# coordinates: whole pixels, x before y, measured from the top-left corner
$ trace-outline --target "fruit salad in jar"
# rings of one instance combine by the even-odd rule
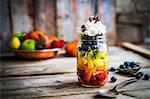
[[[101,22],[98,17],[95,17],[93,16],[89,18],[89,21],[88,21],[81,26],[79,33],[80,36],[79,37],[78,49],[77,62],[77,71],[78,79],[81,84],[82,85],[88,87],[98,87],[102,86],[106,83],[107,79],[107,74],[108,58],[108,54],[106,40],[106,28]]]

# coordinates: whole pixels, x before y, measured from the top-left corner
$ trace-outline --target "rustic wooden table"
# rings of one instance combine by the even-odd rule
[[[64,99],[79,99],[77,98],[84,99],[91,99],[95,97],[92,97],[96,94],[97,90],[102,89],[112,88],[115,85],[121,82],[131,78],[132,77],[128,77],[113,73],[109,73],[109,78],[110,76],[114,75],[116,76],[118,80],[114,83],[109,82],[109,79],[107,83],[107,84],[100,88],[85,88],[79,85],[76,74],[76,58],[74,57],[67,57],[60,52],[58,56],[55,58],[45,60],[35,61],[22,60],[13,56],[7,57],[3,57],[1,60],[1,70],[0,68],[1,76],[1,98],[18,99],[22,99],[26,98],[28,99],[33,98]],[[110,47],[109,50],[109,67],[113,67],[117,68],[120,64],[126,61],[130,60],[138,62],[142,65],[142,69],[139,71],[143,71],[145,73],[149,73],[150,75],[150,61],[132,52],[124,50],[120,48],[114,47]],[[145,81],[143,80],[130,85],[124,88],[119,91],[120,93],[117,97],[118,99],[123,98],[127,99],[138,98],[150,98],[150,81]]]

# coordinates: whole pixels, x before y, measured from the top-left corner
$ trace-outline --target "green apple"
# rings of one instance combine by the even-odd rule
[[[21,44],[20,40],[18,40],[20,39],[14,36],[10,39],[9,46],[12,50],[13,49],[19,49],[19,48]]]
[[[36,41],[32,39],[28,39],[24,41],[23,40],[21,47],[22,50],[35,50],[36,48],[35,49]]]

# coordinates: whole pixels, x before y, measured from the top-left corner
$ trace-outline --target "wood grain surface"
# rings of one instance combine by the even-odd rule
[[[105,86],[104,86],[100,88],[85,88],[81,86],[78,82],[76,72],[76,58],[74,57],[67,57],[62,53],[55,58],[45,60],[35,61],[31,61],[27,60],[19,59],[13,56],[9,57],[3,57],[1,66],[2,65],[0,69],[1,75],[1,80],[0,78],[1,86],[2,98],[13,99],[23,98],[25,99],[32,98],[65,99],[72,99],[81,98],[93,99],[96,92],[100,89],[106,89],[113,88],[113,86],[121,82],[133,78],[121,75],[111,72],[109,72],[109,77],[108,81]],[[119,65],[125,61],[131,61],[131,60],[139,63],[142,67],[143,68],[139,71],[150,74],[150,62],[149,60],[138,55],[132,52],[123,50],[123,49],[115,47],[110,47],[109,50],[109,68],[113,67],[117,68]],[[132,99],[137,98],[148,98],[150,97],[149,92],[150,89],[148,85],[149,85],[149,81],[142,81],[135,84],[136,85],[131,85],[127,86],[122,89],[119,89],[120,93],[122,93],[117,96],[117,99],[124,98]],[[109,78],[113,76],[117,76],[117,80],[115,83],[111,83]],[[142,92],[143,93],[139,95],[137,94]],[[136,87],[139,86],[141,87]]]

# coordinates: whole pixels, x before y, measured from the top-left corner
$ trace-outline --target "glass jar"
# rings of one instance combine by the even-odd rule
[[[98,34],[94,36],[89,36],[84,34],[80,34],[78,46],[77,64],[77,71],[78,79],[81,84],[82,85],[86,87],[99,87],[103,86],[106,82],[108,77],[107,74],[108,74],[107,70],[108,64],[108,53],[106,41],[106,35],[104,34]]]

